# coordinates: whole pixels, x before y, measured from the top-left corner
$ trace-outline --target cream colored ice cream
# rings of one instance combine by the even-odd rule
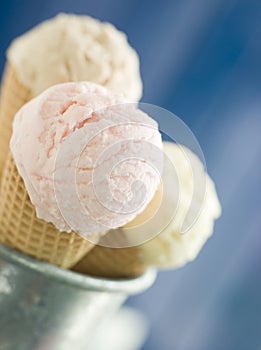
[[[61,14],[42,23],[14,41],[8,51],[8,59],[14,68],[21,83],[30,90],[34,97],[52,85],[69,81],[90,81],[104,86],[113,91],[122,93],[128,98],[134,101],[139,100],[142,94],[142,84],[139,69],[139,60],[136,52],[128,43],[126,35],[118,30],[111,24],[102,22],[87,16]]]
[[[152,237],[159,232],[159,235],[138,247],[138,254],[140,263],[148,266],[152,265],[162,268],[171,268],[181,266],[195,259],[209,237],[212,235],[215,221],[221,214],[221,208],[213,182],[206,172],[199,158],[186,147],[163,141],[165,157],[161,188],[144,212],[137,216],[134,221],[130,223],[123,228],[123,232],[127,233],[130,244],[143,234],[146,233],[147,238]]]
[[[25,105],[16,115],[13,126],[13,133],[10,145],[17,168],[24,181],[28,193],[39,218],[52,223],[61,231],[69,232],[74,231],[85,236],[121,226],[134,219],[148,204],[156,192],[160,179],[162,143],[157,123],[133,104],[129,104],[125,98],[93,83],[80,82],[57,85],[49,89]]]

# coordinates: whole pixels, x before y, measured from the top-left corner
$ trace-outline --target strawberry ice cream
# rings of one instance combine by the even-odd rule
[[[67,232],[74,231],[87,237],[94,233],[102,232],[110,228],[116,228],[129,222],[142,212],[154,195],[160,182],[162,140],[156,122],[132,104],[127,103],[124,97],[93,83],[82,82],[57,85],[49,89],[27,104],[17,113],[13,126],[13,134],[10,145],[19,172],[22,177],[31,200],[35,206],[38,217],[54,224],[59,230]]]

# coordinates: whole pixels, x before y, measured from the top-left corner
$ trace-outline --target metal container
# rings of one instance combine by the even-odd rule
[[[112,280],[89,277],[42,262],[36,260],[0,244],[0,350],[86,350],[89,339],[96,328],[113,312],[118,309],[129,295],[141,293],[150,287],[155,280],[157,273],[153,270],[148,270],[145,274],[138,278],[123,280]]]

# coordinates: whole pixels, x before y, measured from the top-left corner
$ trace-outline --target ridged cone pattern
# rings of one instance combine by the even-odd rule
[[[5,69],[1,88],[0,107],[0,179],[2,173],[9,149],[9,144],[12,133],[12,125],[15,115],[22,106],[26,103],[32,98],[30,90],[20,83],[17,77],[16,71],[11,64],[7,63]]]
[[[9,152],[7,158],[2,177],[1,189],[0,212],[0,241],[5,244],[22,252],[36,258],[64,268],[70,268],[78,262],[93,248],[93,244],[75,233],[69,233],[61,232],[55,228],[52,224],[37,218],[35,208],[31,202],[22,179],[18,172],[14,161],[11,152]]]
[[[146,266],[140,261],[139,256],[139,247],[123,248],[111,248],[99,246],[96,246],[93,250],[84,257],[73,269],[75,271],[84,274],[88,274],[94,276],[109,278],[129,278],[133,277],[138,276],[145,272]]]

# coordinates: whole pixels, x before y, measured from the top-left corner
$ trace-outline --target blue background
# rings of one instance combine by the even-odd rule
[[[172,1],[134,0],[109,1],[105,0],[0,0],[0,69],[2,73],[5,60],[5,51],[11,40],[41,21],[61,11],[89,14],[102,20],[110,21],[128,34],[130,42],[139,52],[142,64],[141,69],[144,82],[144,94],[143,101],[159,105],[173,112],[183,119],[196,135],[204,152],[209,172],[216,182],[223,208],[223,215],[215,227],[215,234],[196,261],[176,271],[161,273],[155,286],[143,295],[130,299],[128,303],[140,308],[150,320],[151,333],[142,350],[261,350],[261,239],[260,235],[261,221],[261,202],[260,193],[261,166],[261,0],[176,0]]]

